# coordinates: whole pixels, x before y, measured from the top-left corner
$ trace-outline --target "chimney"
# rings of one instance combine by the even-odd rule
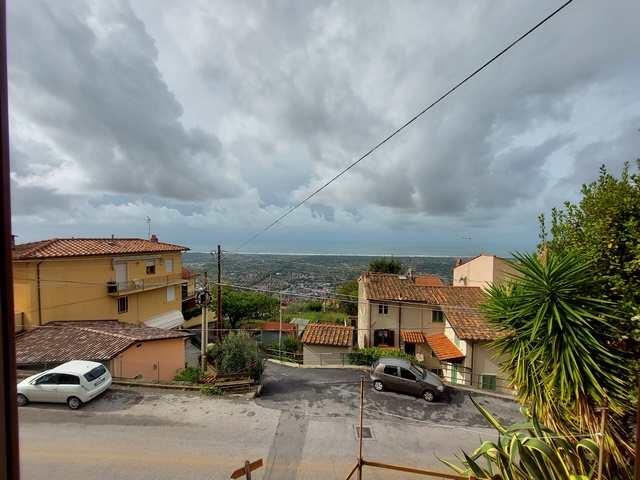
[[[456,261],[456,267],[457,267],[462,264],[462,262],[461,258],[457,258]]]
[[[16,241],[17,235],[13,235],[11,236],[12,238],[12,249],[15,249],[16,245]]]
[[[156,243],[158,243],[158,239],[156,235],[154,233],[151,237],[150,241]]]

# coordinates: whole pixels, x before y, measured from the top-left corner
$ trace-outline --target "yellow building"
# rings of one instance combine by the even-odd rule
[[[13,248],[14,300],[18,330],[30,330],[54,321],[92,320],[113,319],[123,322],[165,328],[173,328],[183,325],[182,300],[185,292],[190,293],[183,285],[196,280],[192,278],[183,279],[181,254],[189,248],[159,242],[154,234],[150,240],[113,238],[99,239],[77,238],[65,239],[53,239],[18,245]]]

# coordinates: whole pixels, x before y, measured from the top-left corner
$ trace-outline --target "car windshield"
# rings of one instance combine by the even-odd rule
[[[90,371],[84,374],[85,379],[90,382],[98,378],[103,375],[106,371],[106,368],[102,365],[101,365],[94,368]]]
[[[424,378],[426,374],[425,370],[420,367],[416,365],[412,364],[410,369],[414,374],[420,378]]]

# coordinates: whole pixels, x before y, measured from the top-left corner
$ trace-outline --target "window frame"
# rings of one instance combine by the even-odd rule
[[[155,275],[156,273],[156,261],[154,260],[147,260],[146,263],[146,275]]]
[[[128,296],[122,296],[117,298],[118,303],[117,304],[118,314],[123,314],[128,312]]]
[[[168,273],[173,273],[174,271],[175,266],[174,259],[167,259],[163,261],[165,262],[165,272]]]
[[[441,310],[432,310],[431,322],[434,323],[444,323],[444,312]]]
[[[389,305],[385,303],[382,303],[378,304],[378,315],[385,315],[383,316],[389,315]]]

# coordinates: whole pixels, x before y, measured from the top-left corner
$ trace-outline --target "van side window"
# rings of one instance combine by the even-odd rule
[[[78,385],[80,384],[80,380],[78,376],[69,374],[59,374],[58,384],[63,385]]]
[[[400,368],[400,373],[401,378],[415,381],[416,380],[416,376],[411,372],[410,371],[403,368]]]
[[[384,369],[383,373],[389,375],[398,376],[397,369],[397,367],[396,366],[392,366],[386,365],[384,368]]]
[[[55,385],[58,383],[58,379],[59,375],[56,373],[51,373],[42,376],[36,380],[35,384],[40,385]]]

